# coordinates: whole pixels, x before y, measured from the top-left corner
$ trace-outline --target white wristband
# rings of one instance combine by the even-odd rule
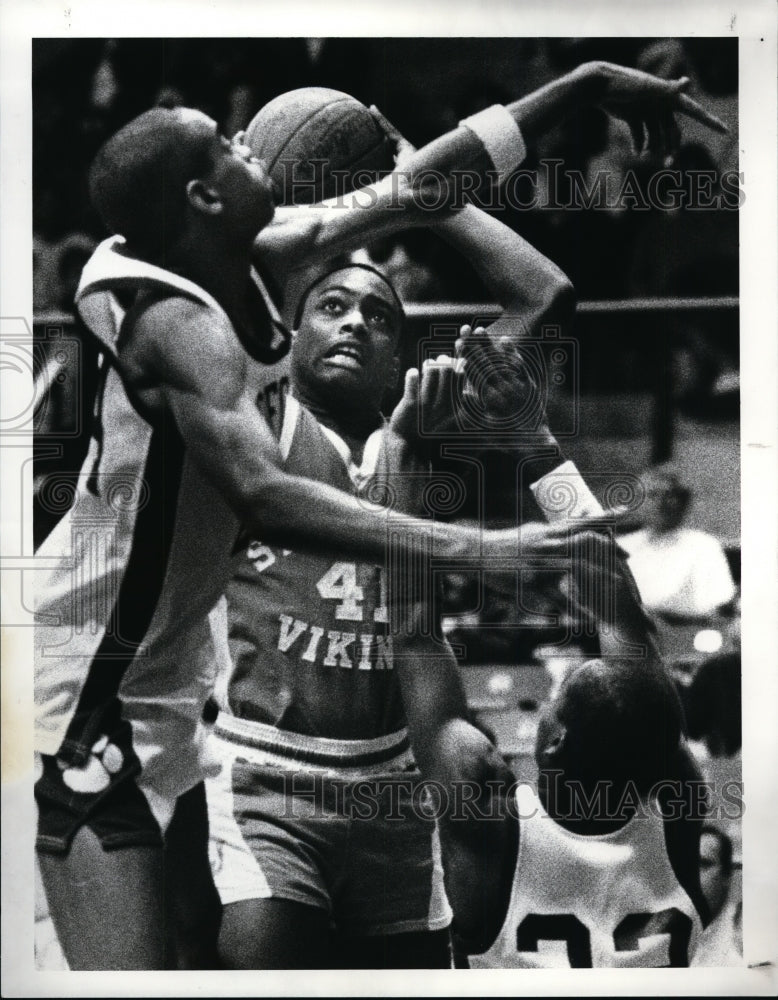
[[[500,183],[526,158],[527,150],[520,128],[506,108],[498,104],[490,107],[462,120],[460,124],[465,126],[478,136],[498,173]]]
[[[537,482],[530,485],[530,489],[548,522],[557,522],[568,519],[582,518],[602,515],[604,511],[584,481],[573,462],[568,460],[544,476]]]

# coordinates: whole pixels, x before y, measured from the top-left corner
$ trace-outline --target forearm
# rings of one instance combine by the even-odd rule
[[[260,260],[279,270],[296,268],[363,245],[368,241],[390,235],[410,226],[429,224],[431,216],[414,194],[413,184],[428,174],[451,176],[453,172],[470,170],[482,173],[494,169],[495,163],[482,138],[465,123],[410,155],[399,175],[393,174],[376,184],[316,206],[294,209],[295,215],[279,208],[277,221],[258,234],[254,252]],[[574,108],[577,96],[585,92],[586,66],[581,68],[507,106],[506,111],[526,139],[536,138]],[[506,155],[511,155],[511,144],[515,149],[514,168],[520,161],[521,136],[507,137]]]
[[[254,257],[257,262],[268,266],[281,277],[288,272],[363,246],[367,243],[422,223],[422,216],[409,210],[408,196],[400,193],[396,175],[391,175],[379,183],[336,199],[309,206],[282,207],[277,210],[276,219],[258,235],[254,245]]]
[[[598,86],[596,64],[584,64],[568,74],[505,106],[506,110],[520,130],[526,144],[536,140],[584,102],[596,98]],[[481,172],[493,169],[494,165],[482,142],[466,124],[460,124],[457,128],[419,149],[403,167],[411,177],[433,170],[448,174],[455,170],[475,170]]]
[[[648,663],[659,665],[663,662],[653,625],[644,607],[635,582],[625,558],[614,547],[614,557],[618,562],[618,571],[614,581],[602,593],[604,608],[599,633],[600,650],[603,656],[614,658],[643,650]]]
[[[595,592],[582,581],[576,590],[597,597],[599,604],[585,609],[597,622],[602,656],[609,657],[634,655],[640,650],[644,650],[646,659],[655,663],[661,662],[661,656],[656,640],[654,628],[646,612],[625,556],[615,543],[605,547],[610,565],[601,566],[601,584]],[[530,487],[537,503],[547,521],[562,524],[569,520],[571,532],[580,518],[605,517],[605,513],[573,463],[554,458],[549,437],[545,456],[527,464],[526,482],[530,480],[533,473],[558,461],[558,465],[545,473]],[[585,562],[580,562],[581,571],[588,572]],[[593,539],[592,543],[602,547],[602,540]],[[560,498],[566,501],[564,508],[558,502]]]
[[[409,636],[403,629],[398,630],[393,627],[394,664],[400,684],[409,732],[416,759],[425,778],[449,783],[455,776],[450,772],[455,760],[450,753],[443,736],[453,719],[470,728],[467,722],[467,704],[455,657],[446,639],[436,640],[419,632]]]
[[[519,335],[528,335],[536,331],[542,323],[567,323],[572,317],[574,306],[574,289],[566,275],[552,262],[506,225],[474,205],[466,205],[462,211],[435,224],[434,229],[450,244],[468,259],[489,293],[508,312],[506,318],[516,322]]]
[[[536,140],[585,103],[591,103],[596,100],[602,87],[596,63],[587,63],[541,87],[507,106],[507,109],[521,130],[528,143]]]
[[[412,557],[417,566],[423,566],[431,555],[453,559],[477,555],[480,536],[476,529],[425,520],[405,515],[361,500],[322,483],[279,471],[266,476],[256,485],[244,485],[235,504],[238,515],[267,542],[275,542],[289,547],[312,548],[317,551],[330,550],[342,557],[383,563],[392,554]]]

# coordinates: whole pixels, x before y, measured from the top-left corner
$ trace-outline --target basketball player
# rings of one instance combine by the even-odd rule
[[[443,967],[448,966],[448,913],[435,854],[435,826],[414,814],[407,792],[392,822],[378,815],[368,824],[348,818],[354,784],[413,776],[387,626],[386,583],[376,565],[253,542],[241,554],[227,594],[233,667],[226,689],[219,689],[222,711],[217,721],[215,745],[223,766],[220,775],[207,783],[214,873],[225,906],[221,932],[221,952],[227,966],[246,968],[324,967],[336,960],[339,946],[349,964]],[[403,309],[391,283],[371,265],[340,262],[312,273],[296,294],[290,392],[279,441],[286,468],[357,493],[384,487],[394,498],[394,507],[422,514],[422,498],[429,483],[426,465],[410,453],[402,432],[406,415],[400,407],[390,425],[381,415],[381,400],[397,381]],[[512,290],[502,295],[515,310],[514,325],[570,310],[570,287],[564,275],[507,226],[470,205],[464,209],[461,227],[470,233],[465,248]],[[306,778],[326,798],[316,806],[294,795],[294,781]],[[452,397],[452,385],[432,391],[433,370],[422,371],[422,384],[428,406],[433,395]],[[346,797],[340,817],[334,785]],[[305,813],[293,821],[288,812],[296,807]]]
[[[138,118],[105,145],[92,171],[92,196],[108,228],[124,237],[101,246],[87,267],[79,298],[80,313],[105,350],[105,378],[99,418],[74,506],[39,550],[43,567],[36,593],[36,661],[37,747],[43,770],[35,789],[39,808],[38,852],[52,914],[71,968],[162,968],[162,839],[179,795],[196,786],[203,773],[201,713],[211,685],[213,659],[206,616],[222,589],[238,521],[257,526],[266,541],[328,546],[349,556],[383,558],[387,513],[281,470],[277,446],[258,408],[279,395],[283,372],[259,369],[249,356],[270,368],[282,360],[286,340],[262,286],[248,279],[251,250],[280,271],[311,257],[343,247],[348,223],[293,220],[264,245],[252,246],[273,215],[272,191],[262,166],[220,136],[213,122],[197,112],[156,110]],[[596,79],[597,99],[663,115],[690,109],[682,87],[642,75],[615,82],[599,67],[575,84],[587,91]],[[498,558],[516,555],[516,531],[488,534],[442,525],[435,529],[436,550],[446,557],[476,551]],[[495,125],[471,124],[454,144],[441,146],[440,164],[447,167],[455,150],[494,153]],[[569,85],[525,104],[528,134],[568,107]],[[430,535],[427,523],[392,515],[399,545],[411,549]],[[364,242],[364,232],[351,232],[356,243]]]
[[[239,521],[259,526],[264,539],[311,544],[380,561],[388,526],[385,513],[325,486],[284,472],[265,414],[283,396],[283,359],[289,344],[262,284],[249,279],[249,256],[256,232],[273,216],[270,186],[261,165],[219,136],[214,123],[196,112],[156,110],[143,115],[109,141],[92,170],[92,195],[109,227],[126,235],[101,245],[85,270],[78,304],[107,357],[100,412],[75,504],[38,552],[51,562],[37,586],[36,683],[38,741],[43,773],[35,789],[40,810],[38,847],[49,904],[69,962],[73,968],[159,968],[164,961],[161,929],[162,839],[178,796],[197,785],[203,774],[201,713],[212,684],[213,659],[207,615],[223,589]],[[499,556],[514,553],[516,532],[486,534],[442,525],[435,529],[439,552],[454,554],[481,546]],[[398,516],[400,546],[428,539],[430,525]]]
[[[540,773],[537,790],[517,782],[489,740],[466,720],[449,677],[456,667],[421,647],[419,639],[394,650],[413,746],[422,773],[436,783],[447,892],[455,915],[455,928],[472,967],[625,967],[688,966],[708,912],[699,887],[699,778],[683,745],[681,710],[674,689],[659,660],[634,585],[620,555],[602,535],[592,535],[573,542],[573,550],[600,564],[599,573],[616,564],[615,590],[603,598],[602,581],[579,574],[578,602],[599,621],[602,657],[574,668],[540,718],[534,754]],[[599,606],[582,594],[601,595]]]

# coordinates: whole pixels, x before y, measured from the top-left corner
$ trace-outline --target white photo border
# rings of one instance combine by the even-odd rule
[[[32,632],[27,628],[4,629],[2,636],[2,872],[2,994],[8,997],[58,996],[533,995],[774,995],[778,981],[778,891],[776,786],[778,678],[776,664],[778,441],[776,276],[778,272],[776,209],[776,5],[770,0],[623,3],[618,0],[529,2],[440,0],[422,5],[416,0],[395,0],[391,3],[301,0],[208,3],[204,0],[117,0],[110,4],[89,0],[5,0],[0,7],[0,92],[2,96],[0,180],[0,321],[4,326],[32,321],[32,155],[31,40],[36,37],[219,36],[292,36],[304,25],[308,36],[422,35],[501,36],[736,36],[739,40],[740,104],[740,163],[745,201],[741,209],[741,280],[743,669],[745,814],[744,819],[744,949],[749,968],[543,972],[364,972],[36,973],[33,955],[32,759]],[[17,560],[33,551],[30,527],[19,511],[19,475],[29,475],[30,442],[22,440],[3,450],[2,557]],[[20,572],[9,568],[2,578],[3,618],[16,620]],[[8,409],[30,389],[9,383]]]

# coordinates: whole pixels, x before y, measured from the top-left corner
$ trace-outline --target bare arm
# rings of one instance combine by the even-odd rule
[[[285,473],[276,441],[257,409],[247,378],[247,357],[226,319],[220,327],[212,314],[186,300],[167,299],[149,306],[133,323],[134,376],[124,375],[147,388],[156,401],[172,413],[192,460],[224,496],[243,523],[269,541],[320,551],[325,547],[349,557],[382,563],[389,548],[423,561],[430,555],[451,559],[466,558],[515,565],[521,555],[531,555],[559,544],[552,531],[542,533],[511,529],[491,531],[419,519],[361,501],[324,484]]]
[[[552,262],[504,223],[473,205],[467,205],[456,215],[435,224],[434,229],[469,260],[491,295],[504,309],[504,316],[490,327],[493,336],[500,334],[527,336],[539,332],[543,323],[566,324],[572,319],[575,301],[574,289],[566,275]]]
[[[363,246],[370,241],[386,237],[407,228],[430,224],[430,212],[424,211],[407,178],[393,174],[377,184],[345,196],[313,205],[279,207],[271,223],[257,235],[254,246],[254,255],[258,263],[268,266],[278,280],[283,281],[292,271]]]
[[[509,899],[519,835],[518,823],[509,815],[507,805],[515,784],[515,777],[488,738],[467,719],[467,706],[455,658],[447,642],[439,644],[417,631],[413,636],[394,636],[394,658],[402,693],[413,750],[424,779],[436,782],[443,790],[438,818],[447,894],[454,912],[454,930],[472,955],[487,950],[500,930]]]
[[[590,62],[506,106],[507,111],[521,130],[527,143],[531,143],[565,117],[586,106],[598,106],[611,115],[625,121],[632,131],[638,151],[646,144],[661,151],[669,150],[677,141],[677,128],[674,121],[674,114],[686,115],[719,132],[727,132],[726,126],[684,93],[690,82],[687,77],[676,81],[667,81],[640,71],[604,62]],[[445,173],[457,168],[488,169],[491,165],[482,147],[464,125],[459,127],[422,148],[406,168],[413,175],[426,170],[436,169]]]
[[[494,165],[480,137],[468,125],[461,125],[416,152],[404,165],[401,177],[393,175],[342,200],[333,199],[327,208],[303,209],[296,218],[280,211],[277,224],[260,233],[254,248],[259,261],[268,265],[280,281],[289,271],[364,244],[368,239],[388,235],[408,226],[429,224],[429,214],[414,193],[414,186],[433,171],[448,176],[455,170],[487,171]],[[507,106],[507,112],[522,131],[526,141],[531,142],[570,113],[585,105],[597,105],[628,122],[639,146],[643,143],[644,126],[650,144],[668,148],[676,132],[673,114],[684,113],[719,131],[726,130],[723,124],[682,93],[689,81],[666,81],[638,71],[606,63],[588,63]]]
[[[145,352],[144,369],[156,378],[163,403],[172,413],[190,455],[203,474],[220,490],[239,518],[269,542],[282,542],[288,546],[327,546],[350,557],[383,561],[390,528],[397,545],[429,546],[431,523],[369,505],[324,484],[285,473],[275,439],[256,406],[248,378],[248,359],[226,319],[221,327],[199,307],[177,300],[167,300],[150,306],[135,323],[134,339],[143,343]],[[435,542],[445,551],[462,555],[468,546],[475,548],[477,533],[441,527],[435,531]],[[168,335],[172,326],[177,331],[174,339]]]
[[[571,597],[577,606],[597,622],[602,657],[613,659],[635,657],[663,670],[662,658],[656,639],[655,630],[645,610],[624,553],[607,534],[586,533],[578,536],[573,544],[575,558]],[[590,583],[583,578],[584,574],[590,577]],[[593,568],[597,577],[591,577]]]

